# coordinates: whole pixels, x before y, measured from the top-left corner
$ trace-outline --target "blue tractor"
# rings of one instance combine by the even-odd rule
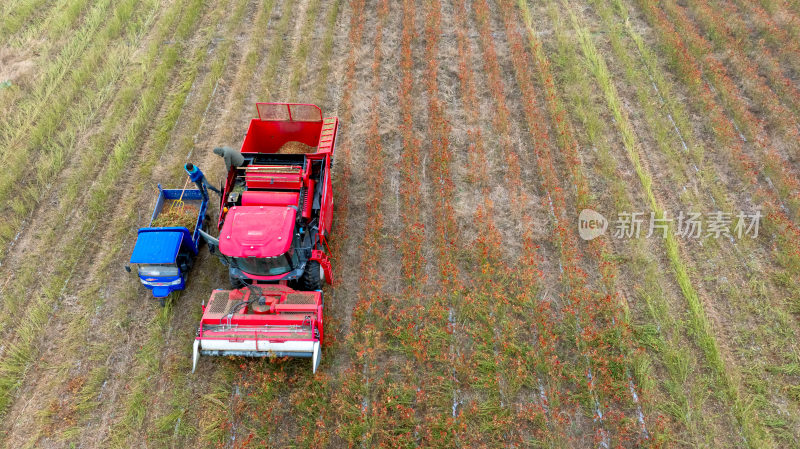
[[[185,167],[197,189],[164,189],[158,184],[158,195],[155,206],[149,225],[139,229],[136,243],[130,260],[130,264],[136,264],[139,277],[143,285],[152,291],[153,297],[159,299],[163,307],[166,298],[172,291],[184,290],[188,274],[193,265],[201,244],[201,229],[209,224],[207,209],[209,201],[207,185],[201,171],[190,163]],[[198,211],[192,226],[158,226],[159,216],[165,213],[174,214],[176,206],[181,212],[192,213]],[[127,265],[126,269],[130,272],[131,268]]]

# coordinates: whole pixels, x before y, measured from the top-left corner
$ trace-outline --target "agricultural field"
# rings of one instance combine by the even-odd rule
[[[610,448],[623,447],[787,448],[800,446],[800,0],[3,0],[0,8],[0,446],[9,448],[482,447]],[[312,103],[340,121],[334,176],[335,215],[330,248],[336,282],[325,287],[325,342],[317,374],[306,359],[203,358],[192,374],[192,347],[202,309],[213,288],[229,288],[227,270],[204,247],[184,291],[172,294],[162,309],[127,266],[138,228],[148,224],[157,184],[180,189],[186,178],[182,165],[193,161],[216,186],[226,176],[223,161],[210,151],[217,146],[240,147],[258,101]],[[585,210],[606,233],[588,240]]]

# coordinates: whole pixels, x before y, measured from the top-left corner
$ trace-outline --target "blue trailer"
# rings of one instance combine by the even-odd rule
[[[198,189],[164,189],[158,184],[159,195],[148,227],[141,228],[129,263],[138,265],[138,275],[143,285],[152,291],[153,296],[160,299],[161,305],[165,304],[165,299],[171,292],[184,289],[188,273],[192,267],[201,242],[200,230],[208,223],[207,210],[209,199],[205,184],[198,181]],[[193,228],[181,227],[152,227],[155,220],[165,208],[174,207],[172,201],[183,200],[185,207],[193,206],[199,211]]]

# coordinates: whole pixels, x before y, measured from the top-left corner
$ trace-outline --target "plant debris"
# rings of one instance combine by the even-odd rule
[[[175,204],[177,201],[164,204],[160,213],[152,223],[152,227],[185,227],[191,231],[193,231],[198,219],[199,211],[197,207],[191,205],[185,204],[182,208]]]
[[[297,141],[289,141],[282,146],[277,153],[284,154],[302,154],[313,153],[317,151],[317,147],[310,146]]]

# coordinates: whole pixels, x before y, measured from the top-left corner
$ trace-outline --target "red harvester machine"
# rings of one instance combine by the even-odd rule
[[[312,358],[312,370],[317,371],[323,334],[323,282],[331,279],[331,267],[327,255],[327,237],[331,228],[333,206],[331,167],[338,125],[337,117],[323,118],[318,106],[303,104],[257,103],[259,118],[252,119],[241,149],[244,165],[230,168],[221,198],[219,222],[219,238],[206,237],[228,269],[233,290],[215,290],[203,310],[203,316],[194,345],[193,372],[200,355],[284,356]],[[307,151],[284,153],[285,144],[299,142]]]

